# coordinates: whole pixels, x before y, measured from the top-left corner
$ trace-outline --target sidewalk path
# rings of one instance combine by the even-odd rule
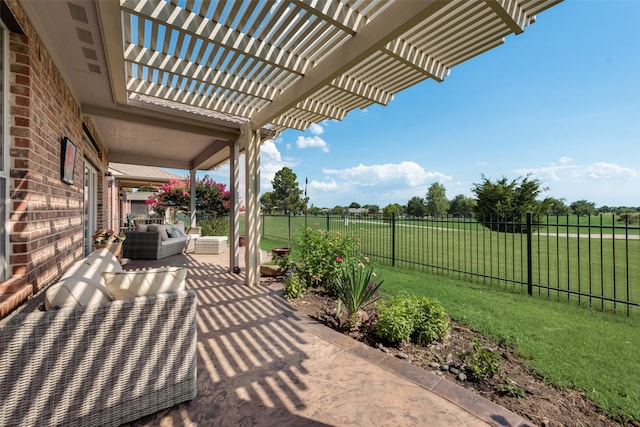
[[[198,292],[198,395],[194,400],[139,420],[131,426],[374,426],[527,426],[521,417],[447,380],[351,339],[312,320],[298,317],[279,295],[279,290],[266,285],[253,288],[244,285],[243,276],[227,273],[227,255],[189,255],[175,256],[156,262],[134,261],[128,268],[140,268],[163,265],[189,265],[188,287]]]

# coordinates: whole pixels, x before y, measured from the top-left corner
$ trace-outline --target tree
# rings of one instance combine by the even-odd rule
[[[379,205],[371,204],[367,204],[362,207],[367,209],[369,214],[377,215],[380,211],[380,209]]]
[[[228,215],[230,208],[230,192],[226,190],[226,184],[222,183],[218,183],[206,175],[201,179],[197,180],[195,185],[196,193],[195,202],[196,210],[202,214],[206,214],[218,217]],[[152,206],[158,212],[163,214],[168,207],[172,207],[178,212],[189,214],[191,213],[190,180],[181,180],[171,179],[168,184],[164,184],[156,189],[158,192],[147,199],[145,203]]]
[[[538,195],[544,190],[541,186],[541,181],[537,179],[531,179],[529,175],[509,181],[504,177],[494,183],[482,175],[482,182],[474,184],[472,191],[477,195],[476,213],[480,222],[487,227],[495,231],[515,232],[522,233],[527,231],[526,226],[522,224],[522,215],[528,212],[533,212],[536,223],[541,214],[546,214],[549,204],[548,199],[541,201],[537,200]]]
[[[361,207],[361,205],[360,204],[356,202],[352,202],[349,206],[349,208],[356,209],[360,209]]]
[[[276,204],[273,197],[273,192],[266,192],[260,197],[260,201],[261,209],[267,214],[271,214],[276,207]]]
[[[596,213],[595,203],[584,200],[578,200],[571,203],[570,208],[573,213],[578,216],[588,216]]]
[[[308,197],[301,197],[303,192],[299,187],[296,174],[289,167],[284,167],[276,173],[272,181],[273,191],[272,199],[274,206],[286,214],[291,213],[298,213],[303,211],[308,201]]]
[[[401,207],[397,203],[395,204],[390,204],[384,207],[383,210],[383,217],[385,221],[390,221],[394,214],[398,215],[401,211]]]
[[[556,216],[565,215],[569,214],[570,210],[568,206],[564,203],[564,199],[548,198],[549,210],[549,214]]]
[[[413,196],[407,203],[406,213],[408,216],[419,217],[424,217],[426,213],[426,207],[423,199],[417,196]]]
[[[470,198],[460,194],[450,201],[449,214],[458,217],[472,217],[476,207],[476,203],[475,199]]]
[[[446,196],[446,190],[444,185],[437,183],[433,183],[429,188],[426,197],[426,212],[431,215],[438,217],[446,215],[449,209],[449,202]]]
[[[345,208],[341,206],[337,205],[331,210],[331,212],[332,214],[337,215],[341,215],[345,213]]]

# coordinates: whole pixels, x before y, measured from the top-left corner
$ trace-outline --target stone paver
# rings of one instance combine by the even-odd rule
[[[265,286],[251,288],[244,285],[243,276],[227,272],[228,255],[187,254],[175,256],[158,261],[132,261],[127,269],[166,265],[189,265],[188,286],[198,292],[198,396],[194,400],[137,421],[131,425],[168,426],[444,426],[526,425],[522,418],[436,375],[394,358],[308,319],[299,318],[279,295],[278,289]]]

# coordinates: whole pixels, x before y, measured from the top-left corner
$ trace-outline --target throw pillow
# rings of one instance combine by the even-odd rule
[[[178,237],[177,232],[178,231],[173,229],[173,228],[170,227],[166,229],[169,238],[173,238]]]
[[[159,232],[161,240],[162,241],[166,241],[169,237],[167,233],[167,231],[164,225],[158,224],[150,224],[147,229],[151,232]]]
[[[45,308],[47,311],[61,309],[70,309],[78,307],[95,306],[112,301],[112,297],[109,291],[102,285],[85,279],[81,277],[69,277],[59,281],[48,289],[45,294]]]
[[[114,299],[119,300],[134,298],[140,296],[151,295],[185,289],[185,283],[187,272],[186,267],[165,267],[143,270],[116,272],[106,272],[101,275],[103,279],[106,287],[112,295]]]
[[[185,231],[184,224],[180,222],[177,223],[172,225],[173,229],[176,230],[181,233],[181,236],[183,236],[186,234]]]
[[[140,232],[147,232],[148,230],[148,224],[138,224],[137,227],[137,231]]]

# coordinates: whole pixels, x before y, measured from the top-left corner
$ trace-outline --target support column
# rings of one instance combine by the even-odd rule
[[[238,194],[240,175],[240,170],[239,151],[241,140],[239,139],[230,143],[230,202],[231,206],[230,217],[230,228],[229,232],[230,244],[230,258],[229,260],[230,272],[239,272],[240,267],[239,256],[240,258],[239,241],[240,207]]]
[[[190,219],[190,225],[193,227],[197,226],[196,217],[196,169],[190,169],[190,212],[191,210]]]
[[[260,184],[260,133],[247,124],[243,129],[244,134],[246,131],[245,162],[246,168],[245,172],[246,176],[245,225],[245,231],[247,243],[245,249],[245,258],[246,274],[245,283],[250,286],[258,285],[260,280],[260,208],[259,200]]]

